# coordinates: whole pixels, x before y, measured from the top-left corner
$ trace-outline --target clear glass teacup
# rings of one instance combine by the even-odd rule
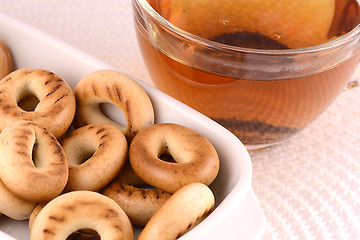
[[[335,99],[351,79],[358,65],[360,44],[360,9],[357,0],[291,0],[256,0],[252,1],[232,0],[133,0],[133,9],[138,41],[149,73],[157,88],[199,111],[225,127],[238,137],[249,149],[262,147],[278,143],[306,127],[318,117]]]

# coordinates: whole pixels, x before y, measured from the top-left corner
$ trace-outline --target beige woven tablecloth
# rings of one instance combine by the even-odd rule
[[[360,87],[343,92],[327,111],[309,127],[286,142],[277,146],[251,153],[253,164],[253,186],[267,219],[268,224],[263,239],[360,239]],[[21,20],[72,45],[145,81],[152,84],[146,70],[137,45],[132,21],[131,0],[0,0],[0,12]]]

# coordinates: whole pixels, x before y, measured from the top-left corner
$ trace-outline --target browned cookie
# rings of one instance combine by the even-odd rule
[[[44,240],[48,239],[57,240],[63,240],[76,231],[83,229],[89,229],[94,231],[99,235],[101,239],[112,240],[132,240],[134,237],[132,225],[127,216],[120,206],[111,199],[101,194],[90,191],[74,191],[59,196],[46,204],[36,217],[32,225],[31,232],[31,240]]]
[[[5,43],[0,40],[0,80],[7,75],[12,72],[14,67],[13,65],[13,61],[12,56],[9,49],[8,48],[5,44]]]
[[[215,200],[212,192],[206,185],[199,183],[191,183],[181,188],[177,191],[156,211],[140,234],[137,240],[151,240],[155,239],[159,240],[176,239],[183,235],[187,231],[195,226],[203,220],[213,209]]]
[[[10,125],[14,122],[22,120],[32,121],[48,129],[57,138],[63,135],[72,123],[75,113],[76,104],[74,94],[72,90],[66,82],[58,76],[53,73],[46,70],[25,68],[12,72],[0,81],[0,130],[4,129],[7,125]],[[39,101],[34,110],[30,111],[25,110],[17,105],[22,99],[33,94]]]
[[[159,208],[171,195],[165,191],[147,186],[145,182],[134,173],[129,163],[125,165],[125,166],[118,176],[107,186],[100,192],[109,197],[119,204],[123,209],[129,217],[132,223],[139,226],[145,226],[148,221],[151,217]]]
[[[218,174],[220,162],[216,151],[212,144],[205,137],[194,131],[181,125],[170,123],[155,124],[139,132],[135,137],[131,143],[129,151],[129,159],[132,167],[137,175],[150,185],[158,188],[170,193],[173,193],[183,186],[193,182],[200,182],[206,185],[211,184]],[[159,159],[162,154],[171,155],[175,162],[170,162]]]
[[[123,74],[112,70],[100,70],[89,74],[82,79],[77,85],[74,91],[76,96],[77,104],[76,117],[76,121],[79,126],[86,125],[92,123],[102,123],[115,126],[119,128],[129,140],[130,140],[142,129],[154,123],[154,111],[150,99],[145,91],[137,82]],[[100,103],[110,103],[123,111],[126,121],[126,127],[105,116],[101,110]]]
[[[56,197],[63,191],[68,179],[68,167],[65,154],[61,146],[55,137],[46,129],[35,123],[27,121],[18,121],[4,128],[0,135],[0,154],[1,158],[0,165],[0,177],[5,186],[12,192],[19,197],[27,201],[38,203],[48,201]]]
[[[118,174],[127,160],[128,144],[124,135],[118,128],[110,125],[99,123],[95,123],[84,126],[73,131],[61,141],[61,143],[66,155],[69,167],[69,178],[66,186],[65,191],[82,190],[97,191],[109,184]]]

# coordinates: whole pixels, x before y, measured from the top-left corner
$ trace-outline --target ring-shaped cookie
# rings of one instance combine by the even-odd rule
[[[118,176],[107,186],[100,192],[108,197],[109,197],[119,204],[128,216],[133,224],[139,226],[145,226],[148,221],[151,217],[159,208],[159,207],[172,195],[168,193],[159,189],[153,188],[140,188],[136,186],[146,186],[145,182],[135,174],[131,168],[130,164],[126,164]]]
[[[74,191],[68,193],[62,194],[45,205],[35,218],[31,228],[31,240],[43,240],[47,239],[58,240],[64,240],[74,232],[83,229],[90,229],[95,231],[99,234],[101,239],[112,240],[130,240],[134,239],[132,224],[127,216],[120,206],[111,199],[99,193],[90,191]]]
[[[0,81],[0,130],[16,121],[25,120],[34,122],[48,129],[57,138],[63,135],[72,123],[75,113],[76,102],[74,94],[72,90],[66,82],[58,76],[53,73],[46,70],[25,68],[14,71]],[[33,111],[26,111],[17,105],[23,98],[34,95],[39,101]]]
[[[80,230],[75,232],[70,235],[66,240],[100,240],[98,234],[91,230],[90,231],[86,231],[89,229],[82,229]],[[30,234],[32,230],[32,226],[37,216],[47,203],[39,203],[32,212],[29,219],[29,228]]]
[[[69,168],[69,178],[64,191],[82,190],[97,191],[104,187],[108,184],[116,177],[127,160],[128,144],[124,134],[117,128],[113,126],[100,123],[95,123],[84,126],[73,131],[60,142],[65,152]]]
[[[130,141],[135,136],[137,132],[154,123],[154,111],[150,99],[145,91],[137,82],[125,75],[116,71],[110,70],[101,70],[90,73],[82,79],[81,79],[74,90],[77,102],[76,117],[76,121],[79,126],[98,122],[118,127],[123,133]],[[122,110],[126,120],[126,126],[123,126],[107,117],[101,110],[100,104],[109,103]]]
[[[191,183],[181,188],[172,195],[155,213],[150,219],[140,234],[137,240],[151,240],[155,239],[159,240],[176,239],[183,235],[185,232],[194,227],[204,219],[213,209],[215,201],[213,193],[206,185],[199,183]]]
[[[29,219],[30,216],[37,204],[33,202],[29,202],[22,199],[17,196],[10,191],[6,187],[0,179],[0,212],[9,217],[10,218],[17,220],[22,220]]]
[[[217,176],[219,169],[219,159],[216,151],[212,144],[205,137],[194,131],[181,125],[170,123],[159,123],[146,128],[137,134],[131,142],[129,150],[129,159],[134,172],[141,178],[150,185],[170,193],[173,193],[181,187],[193,182],[200,182],[206,185],[210,185]],[[159,157],[163,154],[167,154],[172,156],[176,163],[161,160]]]
[[[18,121],[4,128],[0,135],[0,154],[1,158],[0,165],[0,177],[6,187],[13,193],[26,201],[35,202],[43,202],[51,200],[62,192],[68,180],[68,167],[65,154],[61,146],[55,137],[46,129],[32,122],[26,121]]]
[[[12,56],[9,49],[8,48],[5,44],[5,43],[0,40],[0,80],[13,71],[13,61]]]
[[[36,206],[31,213],[29,219],[29,230],[31,233],[33,223],[35,220],[37,216],[43,208],[47,203],[48,202],[42,202],[44,203],[40,203],[36,205]]]

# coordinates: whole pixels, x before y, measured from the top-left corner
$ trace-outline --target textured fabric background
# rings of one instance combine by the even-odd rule
[[[277,146],[251,153],[253,164],[253,187],[266,216],[268,223],[263,239],[360,239],[360,87],[343,92],[327,111],[309,127],[289,140]],[[132,21],[131,0],[0,0],[0,12],[21,20],[78,48],[147,82],[152,84],[146,70],[137,45]]]

